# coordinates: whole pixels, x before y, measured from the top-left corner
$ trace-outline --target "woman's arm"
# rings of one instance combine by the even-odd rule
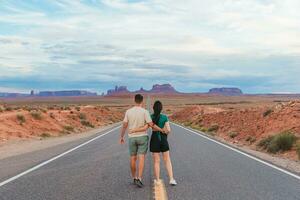
[[[146,131],[149,127],[149,126],[147,123],[145,126],[130,130],[129,132],[132,133],[141,132]]]
[[[171,131],[171,129],[169,121],[168,120],[165,124],[164,128],[163,129],[165,134],[169,134]]]
[[[152,128],[153,131],[158,131],[164,133],[164,129],[162,129],[155,124],[154,125]]]

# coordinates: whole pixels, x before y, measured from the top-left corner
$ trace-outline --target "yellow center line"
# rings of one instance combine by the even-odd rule
[[[163,181],[163,180],[160,179],[159,181],[154,181],[154,188],[153,192],[154,190],[154,195],[153,195],[155,200],[166,200],[168,199],[166,190],[165,185]]]

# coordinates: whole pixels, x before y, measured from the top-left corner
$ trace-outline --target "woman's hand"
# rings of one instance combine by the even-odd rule
[[[138,132],[142,132],[146,131],[149,127],[147,123],[145,126],[133,129],[129,130],[129,134],[132,134]]]
[[[133,134],[133,133],[137,132],[137,129],[130,129],[129,132],[129,134]]]

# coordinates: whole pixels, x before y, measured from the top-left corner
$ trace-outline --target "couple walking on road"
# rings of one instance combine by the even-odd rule
[[[171,162],[167,137],[171,130],[167,115],[161,114],[163,107],[161,101],[156,101],[153,106],[154,113],[151,116],[148,111],[143,108],[143,97],[140,93],[135,96],[135,106],[127,110],[123,122],[123,126],[121,130],[120,143],[124,145],[125,141],[124,138],[126,130],[128,129],[128,139],[130,158],[130,163],[131,173],[133,180],[134,184],[141,188],[143,186],[142,179],[145,161],[145,156],[148,150],[148,144],[149,138],[147,132],[148,128],[152,128],[152,133],[150,141],[150,151],[152,152],[155,178],[154,181],[155,184],[160,184],[160,154],[162,153],[163,158],[169,177],[169,183],[174,186],[177,185],[173,175],[172,163]],[[137,165],[137,160],[138,162],[138,168]]]

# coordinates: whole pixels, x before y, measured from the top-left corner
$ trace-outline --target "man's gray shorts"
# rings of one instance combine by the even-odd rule
[[[131,156],[134,156],[138,154],[146,154],[148,149],[148,145],[149,137],[147,136],[141,136],[137,137],[130,137],[129,140],[129,152]]]

